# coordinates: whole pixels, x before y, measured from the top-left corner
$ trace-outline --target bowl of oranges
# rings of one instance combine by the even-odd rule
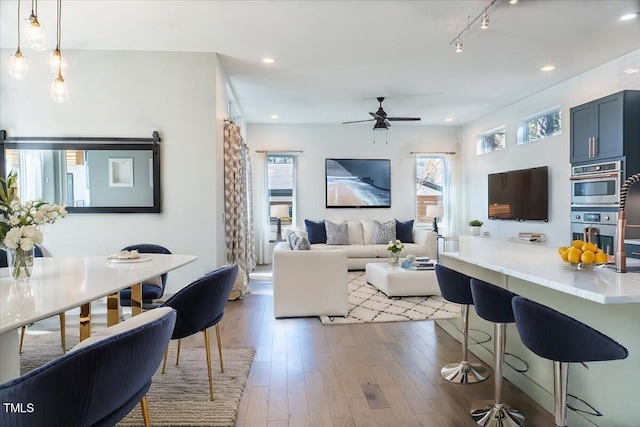
[[[601,267],[607,264],[608,256],[593,243],[580,240],[574,240],[569,247],[558,247],[558,252],[562,259],[569,268],[577,270],[589,270]]]

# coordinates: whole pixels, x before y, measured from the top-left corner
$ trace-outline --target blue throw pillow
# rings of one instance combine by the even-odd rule
[[[325,244],[327,239],[326,234],[326,229],[325,225],[324,220],[317,222],[305,219],[305,224],[308,237],[310,244],[315,244],[320,243]]]
[[[413,230],[414,220],[411,220],[403,222],[396,220],[396,239],[399,239],[403,243],[413,243]]]

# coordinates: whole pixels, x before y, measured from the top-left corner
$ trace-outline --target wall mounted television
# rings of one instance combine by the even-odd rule
[[[488,175],[488,219],[495,219],[548,221],[548,166],[497,173]]]
[[[390,208],[391,204],[390,181],[390,159],[325,159],[326,208]]]

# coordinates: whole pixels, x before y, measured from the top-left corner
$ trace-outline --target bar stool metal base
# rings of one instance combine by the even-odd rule
[[[486,368],[479,364],[471,364],[465,361],[457,363],[450,363],[441,369],[441,374],[444,379],[450,382],[460,384],[474,384],[486,380],[490,374]]]
[[[503,403],[499,404],[495,404],[491,401],[482,401],[476,403],[472,406],[471,415],[474,421],[479,425],[487,427],[519,427],[523,425],[525,421],[525,417],[518,411]]]

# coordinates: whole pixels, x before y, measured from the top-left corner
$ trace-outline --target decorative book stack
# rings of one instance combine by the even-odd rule
[[[407,268],[413,270],[433,270],[435,267],[435,261],[427,257],[418,257],[415,261],[410,264]]]

